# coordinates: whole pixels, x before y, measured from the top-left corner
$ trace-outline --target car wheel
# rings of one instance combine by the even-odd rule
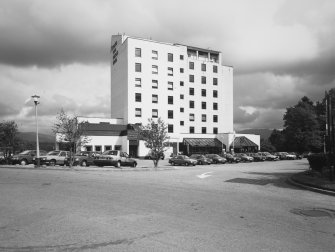
[[[176,164],[173,162],[171,162],[171,165],[174,166]]]
[[[189,166],[189,163],[187,162],[186,161],[185,166]]]
[[[27,160],[24,159],[20,161],[20,164],[23,165],[27,165]]]
[[[51,165],[49,166],[55,166],[56,162],[55,160],[51,160],[49,164]]]
[[[121,163],[122,162],[118,161],[115,167],[120,168],[121,167]]]
[[[135,161],[132,165],[133,168],[134,166],[134,169],[137,165],[137,163]]]
[[[87,163],[86,159],[85,161],[84,159],[81,163],[81,166],[85,166],[84,167],[88,166]]]

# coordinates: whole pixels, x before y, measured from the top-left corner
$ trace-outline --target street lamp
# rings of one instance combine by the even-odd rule
[[[38,98],[39,100],[40,96],[35,95],[33,96],[32,96],[35,106],[35,114],[36,130],[36,159],[35,158],[36,162],[36,167],[40,167],[40,160],[39,145],[38,128],[37,110],[37,106],[39,103]]]

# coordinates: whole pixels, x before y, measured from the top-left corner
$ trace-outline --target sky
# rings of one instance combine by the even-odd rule
[[[234,67],[234,130],[263,128],[278,129],[283,128],[283,116],[287,108],[294,105],[305,95],[314,101],[319,101],[323,98],[325,91],[335,87],[335,1],[330,0],[180,0],[53,0],[0,0],[0,121],[15,120],[20,131],[35,131],[34,104],[29,98],[37,93],[41,98],[38,106],[39,132],[50,133],[58,112],[63,108],[68,114],[95,117],[110,117],[110,45],[111,35],[120,33],[133,36],[174,43],[178,43],[221,51],[223,56],[223,64]]]

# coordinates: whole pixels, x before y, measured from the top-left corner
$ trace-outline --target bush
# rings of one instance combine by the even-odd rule
[[[311,169],[315,171],[322,172],[322,170],[326,165],[326,155],[323,153],[317,153],[313,154],[309,154],[307,158]]]

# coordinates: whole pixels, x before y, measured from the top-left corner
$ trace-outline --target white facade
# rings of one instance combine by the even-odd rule
[[[174,139],[180,139],[183,135],[194,134],[202,135],[233,132],[233,68],[229,66],[223,66],[221,52],[177,44],[163,43],[145,39],[135,38],[123,35],[113,35],[112,39],[111,62],[111,118],[123,118],[125,123],[139,123],[146,124],[157,110],[157,116],[162,118],[170,127],[169,135]],[[141,117],[136,116],[136,109],[140,109]],[[169,62],[167,54],[172,54],[173,60]],[[141,67],[140,71],[136,72],[136,64]],[[168,99],[173,99],[173,104],[168,104]],[[136,94],[140,97],[140,101],[136,101]],[[169,118],[168,113],[173,113],[173,117]],[[190,69],[190,64],[194,64],[194,69]],[[202,66],[206,66],[206,70],[202,70]],[[158,88],[154,87],[157,80]],[[194,77],[194,81],[189,79]]]

